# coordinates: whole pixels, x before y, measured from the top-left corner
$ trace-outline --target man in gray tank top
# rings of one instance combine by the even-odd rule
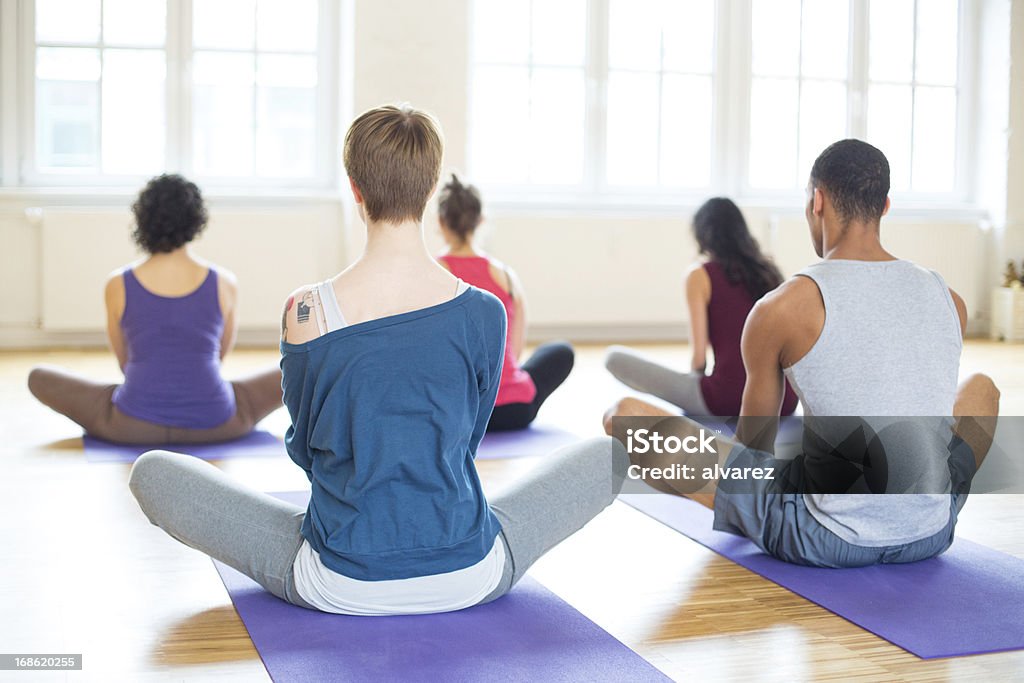
[[[959,359],[967,316],[965,302],[936,273],[891,255],[880,243],[880,219],[889,211],[889,164],[882,152],[861,140],[843,140],[828,147],[814,163],[807,191],[806,216],[815,250],[821,259],[757,302],[743,329],[742,351],[747,373],[736,445],[718,457],[735,468],[774,464],[792,481],[801,481],[797,491],[766,480],[723,484],[698,494],[676,489],[715,510],[715,528],[749,537],[766,552],[793,563],[838,567],[921,560],[942,553],[952,542],[958,512],[965,501],[971,478],[990,447],[1000,395],[990,378],[974,374],[958,386]],[[888,431],[898,433],[897,447],[887,448],[887,493],[811,493],[803,480],[772,456],[785,377],[802,401],[807,428],[822,434],[840,429],[845,421],[827,419],[837,415],[865,418],[844,423],[879,425],[877,416],[904,417]],[[664,411],[634,399],[623,399],[607,414],[606,427],[611,430],[611,417],[666,415]],[[675,431],[696,432],[701,425],[673,420]],[[824,440],[836,444],[844,437],[831,434]]]

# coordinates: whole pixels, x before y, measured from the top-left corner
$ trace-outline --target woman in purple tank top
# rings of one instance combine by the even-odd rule
[[[141,444],[173,444],[218,442],[244,436],[262,418],[282,405],[280,370],[276,367],[243,380],[229,383],[220,376],[220,362],[233,346],[237,331],[237,284],[232,273],[194,257],[188,245],[206,226],[207,214],[198,186],[177,175],[161,175],[148,183],[132,207],[136,224],[132,237],[147,257],[112,274],[105,287],[108,338],[125,378],[122,384],[97,383],[58,368],[42,366],[34,368],[29,375],[28,388],[41,402],[78,423],[88,434],[114,442]]]
[[[708,258],[694,265],[687,274],[685,289],[689,312],[692,354],[690,372],[681,372],[662,366],[625,347],[611,347],[606,357],[606,367],[618,379],[634,389],[652,394],[677,406],[690,415],[739,416],[746,375],[740,351],[740,343],[744,324],[755,302],[784,281],[780,271],[760,250],[736,204],[727,198],[713,198],[703,204],[694,217],[693,229],[700,253]],[[797,407],[797,397],[787,384],[780,415],[791,415]],[[707,373],[707,352],[709,344],[713,351],[714,363],[711,373]]]

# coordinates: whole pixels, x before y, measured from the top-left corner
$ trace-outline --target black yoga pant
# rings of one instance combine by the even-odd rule
[[[542,404],[565,380],[571,372],[574,362],[574,351],[567,342],[552,342],[540,346],[521,367],[531,376],[537,390],[534,399],[528,403],[510,403],[495,407],[488,425],[488,431],[506,431],[526,428],[535,418]]]

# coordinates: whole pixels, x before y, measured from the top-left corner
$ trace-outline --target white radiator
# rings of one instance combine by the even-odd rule
[[[904,258],[939,272],[950,286],[965,300],[972,323],[988,308],[987,293],[990,287],[988,261],[988,235],[977,222],[934,222],[888,219],[884,219],[881,228],[882,245],[897,257]],[[802,216],[772,216],[768,247],[785,276],[789,276],[819,259],[813,249],[807,224]]]
[[[211,210],[210,223],[195,244],[195,253],[236,273],[241,291],[239,308],[240,324],[245,329],[276,329],[280,324],[281,307],[288,293],[300,285],[328,277],[340,270],[341,232],[338,208],[327,205],[273,210]],[[61,208],[44,208],[33,212],[41,232],[41,323],[45,331],[97,331],[106,328],[102,285],[113,270],[140,257],[130,238],[131,217],[128,211]]]

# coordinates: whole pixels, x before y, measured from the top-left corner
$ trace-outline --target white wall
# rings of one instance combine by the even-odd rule
[[[493,207],[488,213],[483,245],[516,268],[528,289],[534,338],[568,335],[578,338],[680,338],[686,330],[681,278],[695,251],[689,232],[690,210],[555,211]],[[341,126],[355,113],[382,102],[406,101],[434,112],[442,122],[447,140],[446,169],[463,171],[466,163],[469,0],[393,0],[386,2],[359,0],[346,6],[348,43],[342,51],[347,85]],[[994,39],[978,38],[984,66],[977,81],[982,96],[975,141],[982,161],[976,192],[997,228],[991,234],[997,252],[1024,258],[1024,1],[980,0],[981,23]],[[95,333],[58,335],[40,330],[42,258],[39,231],[25,218],[25,209],[38,206],[126,207],[132,199],[129,189],[109,194],[32,193],[12,188],[0,189],[0,346],[102,341],[98,319]],[[272,210],[281,217],[280,240],[289,240],[289,211],[298,216],[312,207],[320,214],[311,251],[317,254],[318,278],[343,267],[363,246],[363,233],[341,188],[334,195],[301,199],[264,197],[211,197],[211,212]],[[897,230],[901,221],[934,229],[919,243],[905,244],[903,256],[929,262],[934,246],[949,236],[976,229],[976,216],[900,216],[898,210],[890,229]],[[772,244],[769,228],[778,208],[744,207],[751,228],[768,249],[787,245]],[[268,269],[259,292],[275,292],[273,307],[297,284]],[[259,260],[275,247],[271,244],[238,244],[232,258]],[[274,329],[243,320],[243,340],[269,342],[274,338]],[[123,248],[125,229],[112,225],[104,245],[90,244],[90,250]],[[997,277],[992,256],[972,264],[993,283]],[[980,295],[971,307],[975,325],[984,322],[985,297]],[[432,245],[440,246],[432,210],[425,225]],[[68,288],[86,286],[74,269],[65,275]],[[0,91],[13,92],[7,75]],[[10,59],[11,50],[0,50],[0,59]],[[799,216],[800,206],[783,212]],[[0,63],[1,74],[14,72]]]
[[[1005,215],[1006,225],[1004,249],[1007,257],[1014,257],[1019,261],[1024,258],[1024,0],[1013,0],[1012,5],[1010,46],[1011,46],[1011,67],[1009,89],[1009,133],[1007,183],[1008,193]]]

